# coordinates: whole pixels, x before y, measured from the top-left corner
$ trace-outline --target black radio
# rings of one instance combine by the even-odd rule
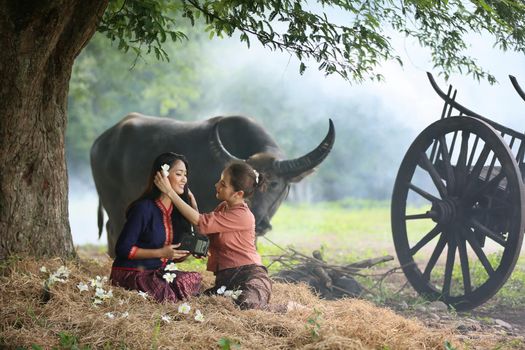
[[[184,232],[181,241],[181,245],[176,249],[183,250],[187,250],[192,254],[198,256],[203,257],[207,256],[209,245],[209,239],[204,235],[194,232]]]

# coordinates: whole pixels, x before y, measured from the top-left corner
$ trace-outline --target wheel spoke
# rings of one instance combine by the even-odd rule
[[[470,134],[469,132],[463,131],[462,134],[460,153],[458,157],[457,164],[455,170],[455,176],[456,182],[458,189],[462,189],[467,176],[466,165],[468,149],[468,141]]]
[[[471,169],[470,168],[472,164],[475,153],[479,141],[479,137],[480,136],[476,135],[469,159],[467,165],[467,169]]]
[[[425,152],[422,152],[420,159],[419,165],[428,172],[441,197],[441,198],[445,198],[447,195],[447,191],[436,168],[434,166],[428,157]]]
[[[464,230],[465,234],[470,246],[471,246],[478,258],[484,267],[490,278],[494,275],[494,270],[491,264],[480,245],[473,233],[470,229],[471,228],[464,228]]]
[[[456,248],[456,244],[453,240],[449,240],[448,245],[447,258],[446,262],[444,280],[443,287],[442,291],[445,296],[450,296],[450,290],[451,286],[452,274],[454,266]]]
[[[431,219],[436,217],[436,213],[432,211],[427,211],[426,213],[422,214],[418,214],[406,215],[405,218],[407,220],[426,219]]]
[[[458,244],[458,248],[460,259],[463,279],[464,289],[465,295],[471,293],[472,289],[471,282],[469,266],[469,262],[466,247],[465,240],[457,234],[456,239]]]
[[[422,189],[415,185],[409,182],[408,187],[420,195],[424,198],[430,201],[430,202],[434,202],[439,201],[439,199],[431,194]]]
[[[496,159],[496,155],[494,153],[488,169],[487,170],[486,175],[485,173],[484,178],[485,182],[489,181],[490,178],[493,170],[494,168],[495,163]]]
[[[424,271],[423,276],[428,280],[430,280],[430,275],[436,263],[444,248],[446,244],[446,239],[445,234],[441,234],[441,235],[431,256]]]
[[[444,136],[439,137],[440,144],[440,148],[443,162],[444,162],[445,168],[447,187],[448,192],[449,192],[453,191],[454,187],[454,175],[446,143],[446,140]]]
[[[506,242],[504,238],[491,230],[482,224],[477,220],[477,219],[473,218],[469,221],[475,229],[479,232],[490,238],[497,243],[504,247],[506,246]]]
[[[412,256],[416,254],[420,249],[428,243],[441,232],[441,228],[440,225],[437,225],[430,231],[418,242],[409,250]]]

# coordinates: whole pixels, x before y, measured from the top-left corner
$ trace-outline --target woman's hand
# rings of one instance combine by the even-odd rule
[[[165,245],[164,247],[160,248],[160,252],[161,258],[166,258],[174,260],[179,260],[181,261],[185,259],[190,254],[189,251],[183,250],[179,250],[175,249],[180,246],[180,242],[179,244],[169,245]]]
[[[169,179],[165,176],[159,171],[158,171],[155,176],[154,181],[155,185],[159,188],[159,190],[165,194],[169,195],[171,191],[175,192],[171,186]]]
[[[199,220],[199,212],[191,206],[182,200],[182,199],[172,187],[168,179],[161,174],[161,172],[157,172],[155,176],[154,183],[158,187],[160,191],[168,196],[175,206],[186,219],[193,225],[197,225]]]

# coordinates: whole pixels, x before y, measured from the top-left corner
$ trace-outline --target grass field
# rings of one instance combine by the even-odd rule
[[[262,255],[279,255],[283,251],[271,242],[283,247],[291,246],[309,256],[314,249],[321,249],[326,260],[332,263],[341,264],[388,254],[396,257],[392,237],[390,219],[390,203],[386,201],[375,201],[348,199],[344,201],[297,205],[287,204],[282,205],[272,221],[273,229],[267,236],[259,239],[259,249]],[[510,278],[494,298],[496,303],[510,306],[525,305],[525,295],[522,291],[525,287],[525,249],[522,248],[522,253]],[[428,223],[411,222],[412,228],[423,234],[430,230]],[[479,264],[472,266],[473,279],[483,277],[484,270]],[[423,212],[422,208],[412,208],[413,213]],[[443,269],[438,267],[436,273],[443,273]],[[395,266],[397,260],[388,265]],[[461,279],[460,275],[454,278]]]
[[[386,254],[393,254],[394,250],[391,239],[389,202],[378,202],[362,200],[346,200],[339,202],[326,202],[313,205],[309,204],[294,205],[288,204],[282,205],[272,220],[273,230],[267,234],[267,238],[281,246],[292,246],[306,252],[322,248],[327,258],[332,261],[343,262],[358,258],[366,258]],[[259,240],[260,244],[270,249],[273,245],[263,237]]]

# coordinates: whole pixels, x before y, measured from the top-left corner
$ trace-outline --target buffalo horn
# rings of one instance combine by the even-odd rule
[[[219,121],[214,125],[211,135],[210,133],[209,143],[210,149],[213,155],[219,160],[225,164],[234,161],[244,161],[244,160],[236,157],[229,152],[224,146],[220,139],[219,130]]]
[[[288,160],[276,160],[273,164],[274,171],[279,175],[287,177],[295,177],[311,170],[322,162],[327,156],[331,150],[335,141],[335,129],[332,120],[329,118],[329,130],[323,141],[313,150],[307,154],[299,158]]]

